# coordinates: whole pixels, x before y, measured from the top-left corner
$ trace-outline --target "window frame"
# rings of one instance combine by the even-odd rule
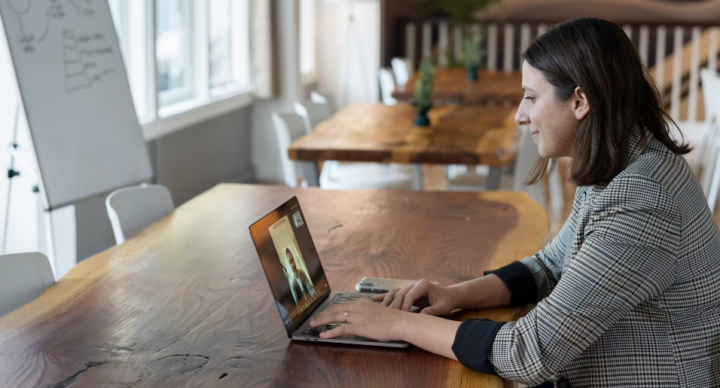
[[[133,0],[119,0],[122,14],[117,18],[122,24],[118,29],[124,39],[120,41],[131,90],[137,90],[133,95],[139,122],[142,126],[146,140],[152,140],[195,124],[249,105],[253,102],[252,63],[251,40],[252,6],[251,1],[238,2],[248,7],[245,13],[233,13],[233,17],[246,16],[247,40],[244,44],[248,54],[246,72],[247,82],[236,81],[211,89],[209,75],[209,4],[209,0],[190,0],[186,2],[190,16],[186,22],[190,37],[187,41],[190,48],[186,50],[188,75],[190,82],[180,90],[160,92],[159,64],[157,57],[156,0],[141,2]],[[143,26],[138,26],[137,20],[144,20]],[[132,29],[129,24],[130,19],[134,22]],[[130,73],[143,75],[130,77]],[[233,33],[233,40],[239,35]],[[237,44],[232,43],[233,51]],[[144,15],[139,15],[141,9]]]

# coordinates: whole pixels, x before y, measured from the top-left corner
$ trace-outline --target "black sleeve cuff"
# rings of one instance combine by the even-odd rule
[[[486,271],[484,275],[494,274],[501,279],[511,294],[511,301],[509,306],[521,306],[537,302],[537,286],[529,268],[518,260],[510,264],[493,271]]]
[[[507,322],[497,322],[486,319],[471,319],[463,322],[460,326],[456,334],[452,349],[459,362],[466,367],[483,373],[497,375],[494,366],[490,363],[489,358],[492,350],[492,346],[498,331]]]

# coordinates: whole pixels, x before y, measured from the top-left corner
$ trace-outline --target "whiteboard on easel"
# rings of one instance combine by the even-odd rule
[[[107,0],[0,0],[0,12],[40,172],[42,184],[50,209],[58,208],[82,199],[118,188],[151,179],[152,171],[144,138],[135,112],[125,68]]]

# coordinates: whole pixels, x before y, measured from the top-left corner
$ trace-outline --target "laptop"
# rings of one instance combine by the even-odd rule
[[[332,339],[324,339],[319,336],[321,332],[328,330],[343,324],[333,324],[315,328],[309,326],[310,318],[330,306],[357,300],[361,298],[370,299],[373,294],[365,293],[334,292],[330,288],[308,228],[307,222],[296,197],[293,197],[250,226],[250,233],[256,248],[282,320],[288,336],[293,340],[376,346],[398,348],[407,348],[409,344],[403,341],[378,341],[362,337],[347,335]]]

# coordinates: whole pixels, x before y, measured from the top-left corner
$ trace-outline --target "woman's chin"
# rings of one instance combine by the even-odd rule
[[[550,153],[545,149],[544,149],[543,145],[540,142],[536,145],[538,145],[538,152],[541,158],[548,159],[552,156],[549,156]]]

